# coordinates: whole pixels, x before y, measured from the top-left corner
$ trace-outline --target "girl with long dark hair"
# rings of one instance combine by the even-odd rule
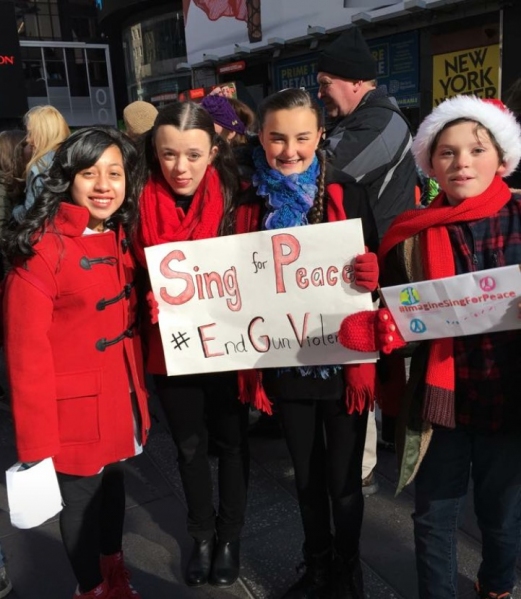
[[[195,541],[186,571],[187,585],[199,586],[208,582],[217,586],[229,586],[237,579],[239,572],[239,539],[244,520],[249,469],[249,458],[246,434],[248,422],[248,406],[238,401],[236,373],[203,374],[167,377],[158,324],[150,325],[147,336],[147,371],[154,375],[155,386],[178,451],[178,463],[188,508],[188,531]],[[146,179],[140,201],[140,223],[135,248],[138,259],[146,266],[143,248],[173,241],[194,241],[233,233],[234,204],[240,185],[238,171],[230,146],[215,131],[212,118],[200,105],[190,102],[169,105],[160,110],[152,130],[145,141]],[[208,435],[210,429],[218,452],[219,482],[219,504],[216,512],[212,497],[212,485],[208,455]]]
[[[136,301],[134,283],[134,262],[128,245],[137,217],[137,199],[131,176],[136,163],[136,150],[123,134],[109,128],[95,127],[76,131],[60,146],[43,184],[43,190],[18,229],[6,235],[5,249],[12,268],[7,277],[4,302],[5,349],[19,459],[28,466],[52,456],[64,504],[60,517],[60,529],[64,547],[79,585],[74,598],[95,599],[140,599],[132,587],[123,562],[122,539],[125,508],[124,476],[119,462],[140,453],[148,435],[149,420],[139,337],[136,328]]]

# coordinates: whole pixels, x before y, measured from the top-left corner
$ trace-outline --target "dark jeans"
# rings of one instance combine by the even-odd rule
[[[172,377],[154,376],[156,388],[178,452],[178,463],[188,508],[188,533],[197,540],[208,540],[216,533],[221,540],[230,541],[238,539],[244,523],[249,472],[249,450],[247,436],[249,406],[238,401],[237,378],[236,372],[214,374]],[[219,504],[217,517],[214,509],[212,483],[208,453],[208,434],[210,430],[218,452],[218,470]]]
[[[457,573],[456,538],[459,519],[463,512],[470,474],[474,484],[474,503],[478,524],[482,534],[482,561],[478,574],[478,581],[485,592],[501,593],[510,591],[514,588],[516,560],[519,551],[521,526],[521,435],[501,433],[489,435],[437,428],[434,432],[429,448],[416,477],[416,490],[415,511],[413,515],[419,587],[419,596],[423,599],[451,599],[457,597]]]
[[[64,506],[60,514],[60,530],[65,549],[81,591],[86,592],[94,588],[102,582],[100,567],[100,554],[111,555],[121,551],[125,510],[125,498],[124,473],[122,464],[116,463],[105,467],[102,473],[87,477],[66,475],[61,473],[57,474]]]
[[[358,552],[364,505],[361,484],[362,461],[368,413],[348,415],[343,400],[282,400],[277,403],[294,469],[299,504],[304,531],[306,553],[315,554],[330,548],[332,539],[330,518],[331,510],[335,529],[335,548],[348,559]]]

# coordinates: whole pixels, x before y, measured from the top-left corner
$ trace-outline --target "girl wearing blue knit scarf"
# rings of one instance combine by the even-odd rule
[[[303,172],[297,172],[286,175],[269,166],[263,146],[258,146],[253,153],[253,159],[255,167],[255,172],[252,178],[252,183],[257,189],[257,194],[266,198],[267,213],[264,219],[263,228],[269,230],[305,225],[310,224],[308,220],[308,214],[313,206],[318,190],[317,182],[320,172],[320,165],[316,152],[313,156],[311,163]],[[302,376],[310,376],[328,379],[330,374],[341,370],[341,366],[323,367],[312,367],[301,367],[297,369]],[[289,369],[283,369],[279,372],[284,372]]]
[[[363,586],[358,549],[363,510],[363,499],[361,489],[361,468],[367,418],[367,403],[358,410],[346,409],[346,398],[358,383],[353,376],[360,372],[352,366],[337,366],[263,369],[260,381],[267,395],[275,400],[293,462],[305,540],[303,549],[306,568],[304,575],[285,593],[282,599],[297,599],[330,597],[363,599]],[[348,218],[342,201],[325,182],[325,158],[317,149],[322,135],[321,112],[305,90],[289,89],[269,96],[259,107],[260,145],[252,152],[255,171],[252,180],[256,195],[261,196],[265,209],[261,228],[269,230],[306,225]],[[340,196],[346,197],[346,188],[342,187]],[[334,535],[331,528],[331,516],[334,523]]]

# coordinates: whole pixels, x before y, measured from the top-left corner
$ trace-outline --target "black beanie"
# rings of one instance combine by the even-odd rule
[[[377,75],[376,62],[358,27],[352,26],[344,32],[323,51],[319,57],[318,64],[318,72],[325,72],[346,79],[369,81],[375,79]]]

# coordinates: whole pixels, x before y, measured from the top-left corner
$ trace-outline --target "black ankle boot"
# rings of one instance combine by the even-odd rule
[[[218,541],[216,546],[210,575],[208,580],[210,584],[220,587],[227,587],[232,585],[237,579],[239,575],[240,563],[240,541],[236,540],[230,542]]]
[[[186,569],[185,580],[188,586],[199,586],[207,584],[211,568],[215,542],[215,538],[213,537],[209,540],[200,540],[194,539],[194,545]]]
[[[306,569],[304,575],[293,585],[288,590],[281,599],[330,599],[332,589],[331,585],[332,571],[332,550],[327,550],[317,554],[309,554],[304,550],[304,562],[297,569],[298,572],[303,566]]]
[[[335,561],[334,584],[334,590],[333,595],[334,599],[365,599],[364,591],[362,571],[358,552],[354,555],[347,559],[340,554],[336,556]]]

